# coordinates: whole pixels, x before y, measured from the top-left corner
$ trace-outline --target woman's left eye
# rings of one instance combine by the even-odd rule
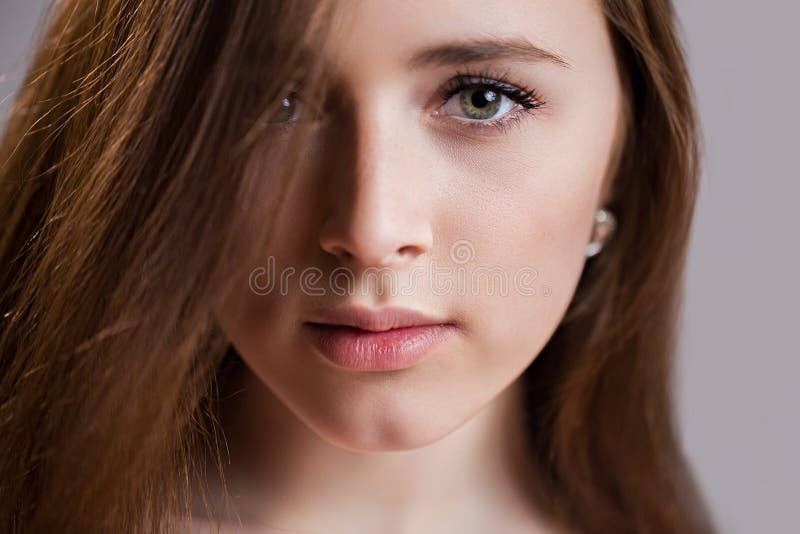
[[[471,120],[484,120],[496,118],[506,114],[516,106],[516,102],[497,89],[487,86],[474,86],[462,90],[448,99],[442,108],[449,116],[457,116]]]
[[[544,103],[533,90],[525,89],[488,75],[471,76],[466,74],[459,74],[439,91],[443,104],[433,113],[437,116],[449,116],[471,128],[494,127],[503,132],[510,124],[519,122],[523,113],[530,112],[542,106]]]

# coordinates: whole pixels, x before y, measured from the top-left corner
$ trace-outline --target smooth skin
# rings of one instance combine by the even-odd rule
[[[589,0],[378,0],[347,3],[347,21],[332,45],[320,51],[335,76],[339,105],[316,131],[302,174],[286,193],[268,250],[282,268],[318,268],[325,274],[344,266],[357,275],[370,268],[389,268],[401,283],[410,284],[414,270],[465,269],[468,281],[477,268],[497,267],[509,276],[510,291],[436,291],[427,278],[417,277],[413,291],[380,295],[373,286],[358,285],[358,293],[313,295],[292,283],[284,294],[259,295],[243,280],[214,310],[220,326],[249,368],[229,436],[234,499],[243,518],[253,516],[255,532],[386,533],[556,532],[538,513],[526,487],[519,377],[546,344],[566,311],[582,271],[594,214],[607,198],[609,169],[620,140],[622,96],[612,48],[599,4]],[[458,331],[414,367],[388,372],[359,372],[336,367],[318,354],[300,327],[312,311],[346,304],[374,309],[390,305],[405,307],[457,323]],[[475,119],[475,109],[461,104],[460,96],[481,91],[472,86],[444,102],[438,93],[458,73],[488,73],[512,86],[535,90],[540,107],[520,114],[520,106],[503,93],[495,115]],[[523,57],[495,53],[467,62],[430,61],[448,54],[420,55],[423,50],[485,39],[527,41],[545,51]],[[534,296],[515,289],[512,276],[525,268],[535,270]],[[315,102],[302,102],[302,94],[286,117],[308,121]],[[517,115],[519,119],[504,130],[484,124]],[[467,263],[452,247],[468,242]]]

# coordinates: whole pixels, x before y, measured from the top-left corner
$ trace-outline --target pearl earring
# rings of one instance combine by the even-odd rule
[[[590,257],[594,256],[600,252],[616,228],[617,224],[616,219],[612,212],[605,209],[598,209],[596,213],[592,233],[592,240],[586,245],[585,252],[586,257]]]

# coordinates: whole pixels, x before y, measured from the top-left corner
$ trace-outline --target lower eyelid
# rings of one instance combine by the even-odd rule
[[[513,123],[518,123],[523,118],[524,108],[522,108],[509,112],[498,118],[485,121],[475,121],[469,126],[481,128],[489,128],[496,127],[500,125],[509,125]]]
[[[449,122],[456,124],[455,128],[470,131],[489,134],[498,133],[506,133],[510,127],[518,126],[522,126],[524,121],[528,118],[534,118],[527,115],[533,115],[538,108],[528,108],[519,103],[514,102],[514,107],[503,115],[499,117],[491,119],[473,119],[451,116],[440,112],[441,108],[434,111],[433,115]]]
[[[488,138],[504,136],[509,133],[510,129],[524,127],[526,119],[533,119],[534,110],[522,107],[514,111],[510,112],[502,118],[489,121],[458,121],[466,124],[458,128],[462,131],[471,132]]]

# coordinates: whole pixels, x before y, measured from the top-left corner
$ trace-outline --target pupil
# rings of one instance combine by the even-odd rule
[[[472,100],[471,104],[477,108],[485,107],[489,103],[494,101],[496,98],[496,93],[490,90],[484,90],[480,91],[477,91],[473,93],[471,100]]]

